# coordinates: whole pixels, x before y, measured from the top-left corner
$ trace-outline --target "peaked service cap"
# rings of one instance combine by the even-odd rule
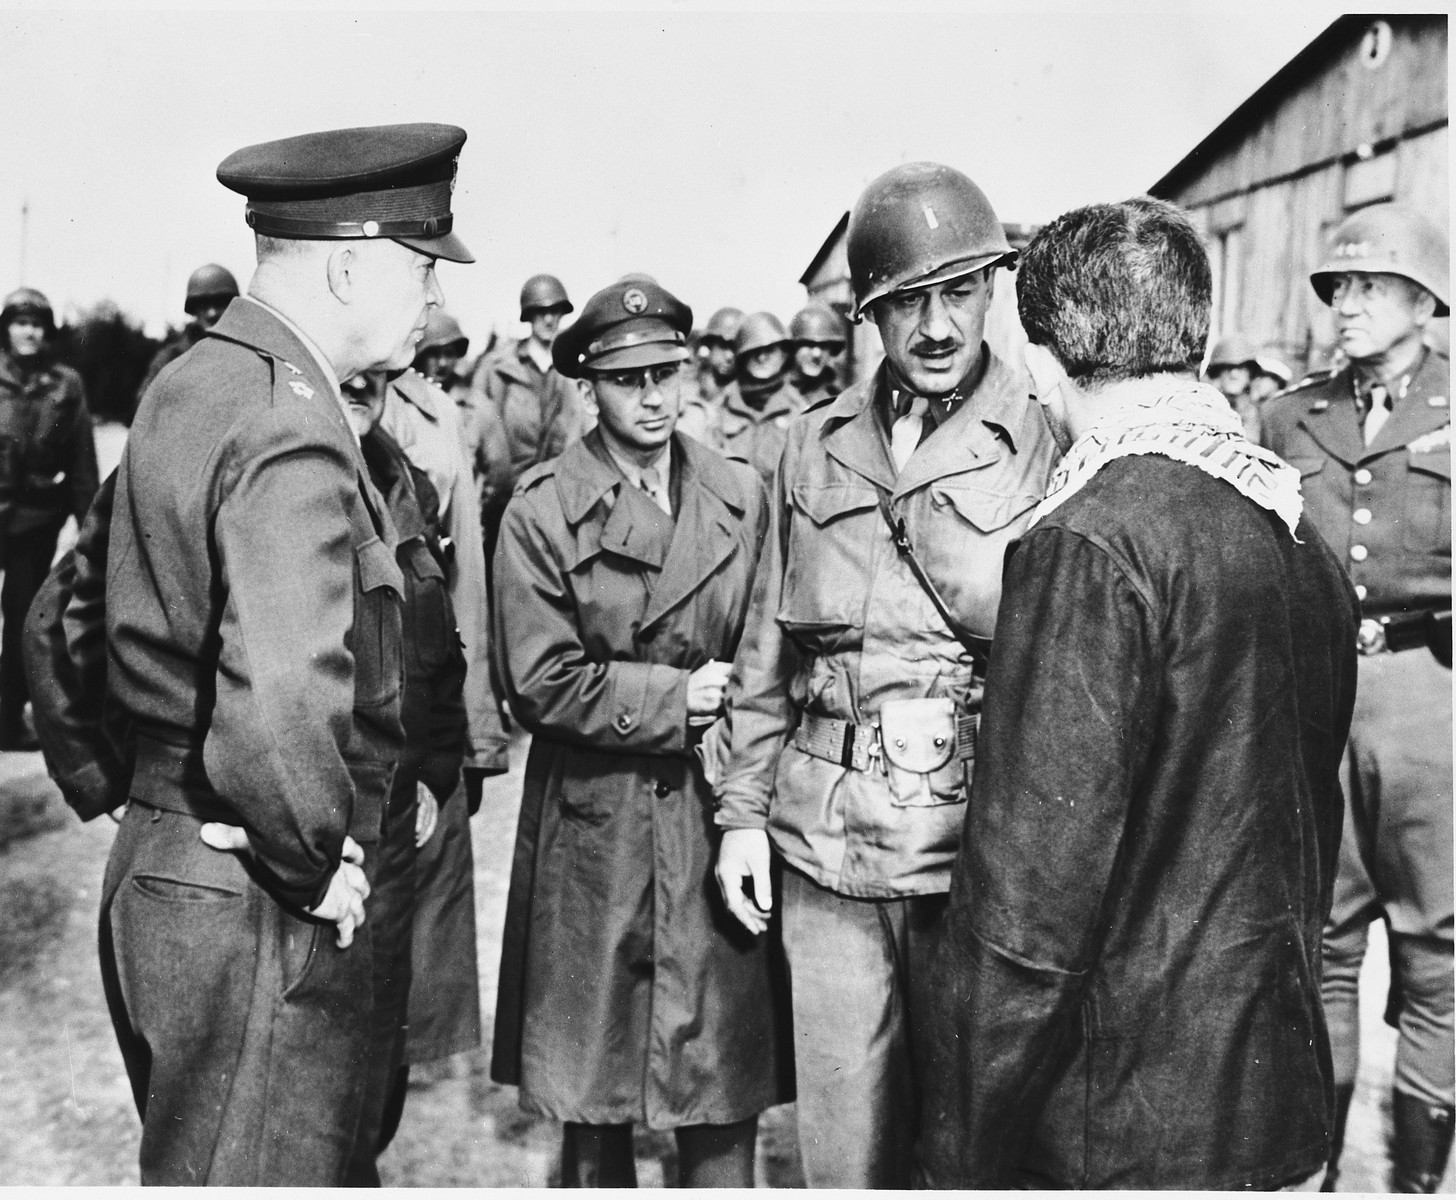
[[[553,364],[562,375],[580,378],[587,370],[621,370],[682,361],[690,356],[686,338],[692,328],[692,310],[650,277],[633,273],[594,294],[584,306],[577,320],[556,335],[552,347]]]
[[[454,232],[450,205],[458,155],[467,137],[465,131],[452,125],[417,123],[316,132],[245,147],[228,156],[216,169],[221,184],[247,197],[247,223],[259,234],[285,239],[326,240],[389,238],[424,254],[457,262],[474,262],[474,258]]]

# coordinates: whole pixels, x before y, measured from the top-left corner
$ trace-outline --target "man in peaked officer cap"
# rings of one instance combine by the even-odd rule
[[[522,477],[502,521],[496,568],[495,637],[511,709],[534,736],[526,771],[503,945],[491,1076],[519,1087],[522,1107],[563,1121],[563,1185],[634,1186],[631,1125],[675,1130],[682,1186],[752,1186],[757,1115],[788,1098],[786,1022],[780,1021],[768,939],[746,939],[709,889],[714,840],[707,820],[729,665],[742,630],[767,513],[765,492],[752,471],[677,433],[692,311],[651,278],[635,273],[596,293],[552,347],[556,370],[590,384],[600,420],[581,440]]]
[[[1329,1184],[1333,1186],[1356,1075],[1359,1049],[1358,978],[1370,922],[1383,916],[1389,928],[1393,987],[1386,1018],[1399,1029],[1392,1108],[1394,1191],[1435,1191],[1448,1161],[1453,1129],[1453,945],[1450,426],[1450,369],[1447,357],[1428,344],[1432,319],[1449,314],[1448,241],[1442,229],[1409,207],[1386,203],[1355,212],[1335,230],[1326,261],[1309,277],[1317,296],[1330,307],[1347,367],[1312,377],[1266,403],[1264,442],[1300,471],[1307,514],[1323,537],[1347,565],[1362,607],[1357,698],[1342,777],[1347,806],[1334,901],[1323,949],[1323,994],[1333,1053],[1337,1108]]]
[[[846,246],[858,313],[876,321],[886,358],[874,376],[792,419],[774,483],[770,526],[730,695],[732,758],[721,786],[716,822],[724,831],[716,874],[729,909],[753,932],[765,927],[769,905],[778,906],[791,981],[800,1145],[811,1187],[908,1187],[920,1100],[915,1063],[927,967],[935,947],[965,813],[986,650],[994,630],[1005,547],[1027,527],[1051,473],[1055,445],[1020,365],[1004,362],[984,343],[984,324],[999,268],[1016,260],[993,208],[971,178],[942,164],[911,162],[871,181],[851,211]],[[770,897],[770,845],[784,864],[779,895]]]
[[[338,387],[371,367],[407,367],[441,295],[434,260],[472,261],[451,227],[450,192],[464,132],[450,125],[421,124],[322,132],[245,148],[221,163],[218,179],[245,196],[259,262],[249,287],[200,343],[143,396],[117,476],[106,595],[111,699],[136,733],[130,802],[109,861],[100,916],[103,970],[114,1021],[143,1122],[140,1177],[144,1183],[253,1185],[375,1182],[372,1145],[358,1145],[378,1097],[368,1089],[372,953],[365,904],[391,773],[400,748],[400,579],[388,510],[370,483]]]

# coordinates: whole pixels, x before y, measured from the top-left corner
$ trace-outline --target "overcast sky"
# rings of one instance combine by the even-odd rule
[[[1221,12],[1166,6],[1157,13],[983,11],[947,4],[934,11],[713,11],[680,2],[656,9],[532,12],[196,11],[185,13],[0,10],[0,289],[21,278],[21,203],[30,204],[23,280],[47,291],[60,310],[110,297],[157,332],[165,321],[180,322],[185,277],[199,263],[219,260],[247,283],[252,251],[241,198],[215,182],[216,164],[242,145],[324,128],[422,120],[456,123],[468,131],[454,199],[456,229],[478,257],[475,266],[441,265],[448,306],[477,340],[492,326],[514,334],[516,295],[525,276],[544,269],[560,275],[576,303],[630,269],[650,272],[704,317],[721,303],[791,315],[805,299],[797,278],[862,185],[896,162],[932,158],[958,167],[981,184],[1004,221],[1041,222],[1075,205],[1143,192],[1336,15],[1334,8],[1275,4]]]

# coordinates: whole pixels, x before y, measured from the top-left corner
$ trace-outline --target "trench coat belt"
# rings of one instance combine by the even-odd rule
[[[793,737],[794,746],[805,754],[864,772],[870,771],[882,755],[879,726],[858,724],[805,712]],[[979,713],[958,713],[956,719],[957,738],[955,756],[959,760],[974,760]]]
[[[1451,609],[1428,610],[1390,615],[1379,618],[1365,617],[1361,622],[1357,639],[1357,650],[1362,655],[1368,656],[1417,648],[1438,649],[1443,638],[1448,648],[1445,654],[1448,658],[1451,633]]]
[[[174,744],[139,732],[135,738],[136,756],[130,795],[132,800],[147,807],[189,816],[201,822],[242,823],[237,812],[213,790],[202,773],[200,748]],[[389,763],[361,762],[349,763],[350,774],[357,780],[348,833],[360,842],[378,842],[382,815],[393,767]],[[365,775],[383,780],[383,786],[358,786]]]

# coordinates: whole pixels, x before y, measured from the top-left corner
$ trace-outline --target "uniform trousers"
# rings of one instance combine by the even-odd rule
[[[1357,698],[1342,774],[1347,808],[1332,911],[1324,936],[1323,997],[1332,1046],[1336,1086],[1353,1086],[1359,1062],[1358,975],[1365,953],[1369,923],[1383,917],[1390,929],[1392,994],[1386,1017],[1399,1029],[1394,1088],[1433,1106],[1451,1108],[1456,1087],[1456,1040],[1453,1035],[1452,917],[1453,907],[1452,809],[1453,797],[1451,672],[1424,649],[1360,658]]]
[[[782,933],[792,1000],[799,1139],[807,1186],[817,1188],[906,1188],[912,1185],[913,1154],[918,1130],[920,1068],[918,1055],[926,1043],[919,1025],[928,968],[940,938],[947,897],[943,894],[882,900],[850,898],[821,887],[788,866],[782,874]]]
[[[200,821],[192,816],[153,808],[134,800],[126,809],[107,865],[100,918],[102,972],[109,1006],[143,1125],[140,1164],[143,1185],[338,1185],[357,1133],[365,1089],[372,1007],[370,926],[366,923],[347,950],[337,948],[335,928],[288,911],[257,883],[242,855],[212,851],[199,838]]]
[[[4,578],[0,588],[0,683],[0,731],[15,731],[21,722],[24,708],[29,699],[29,689],[24,670],[22,640],[25,617],[34,598],[46,577],[56,550],[60,524],[51,524],[43,527],[10,534],[5,538],[3,560]]]

